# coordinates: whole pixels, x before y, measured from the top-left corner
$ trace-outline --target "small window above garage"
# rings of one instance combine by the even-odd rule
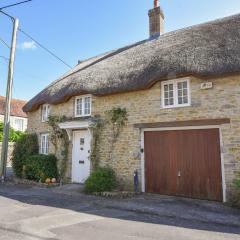
[[[180,107],[189,106],[191,105],[190,90],[190,80],[185,78],[183,79],[171,80],[162,82],[161,85],[162,103],[162,107],[165,108],[169,108]]]

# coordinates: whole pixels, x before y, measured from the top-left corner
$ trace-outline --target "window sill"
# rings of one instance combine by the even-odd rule
[[[172,109],[179,108],[190,107],[193,105],[189,104],[185,104],[187,105],[183,105],[171,106],[163,106],[160,108],[165,109]]]
[[[89,115],[75,115],[74,118],[82,118],[91,117],[91,114],[87,114]]]

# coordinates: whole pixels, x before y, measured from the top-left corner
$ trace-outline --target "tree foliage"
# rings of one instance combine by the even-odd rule
[[[21,136],[25,133],[23,133],[19,131],[17,131],[10,127],[9,134],[9,142],[16,142],[19,138],[20,140]],[[4,141],[3,140],[3,133],[4,125],[1,121],[0,124],[0,142]]]

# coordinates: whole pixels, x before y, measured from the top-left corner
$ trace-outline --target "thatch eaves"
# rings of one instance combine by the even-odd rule
[[[76,66],[69,72],[51,84],[32,99],[24,106],[24,111],[29,112],[37,109],[40,105],[45,103],[56,104],[66,101],[73,96],[87,93],[100,96],[103,95],[139,90],[148,88],[157,81],[170,78],[174,76],[195,75],[206,77],[212,77],[218,75],[224,75],[240,72],[240,14],[236,15],[202,24],[171,32],[166,33],[155,39],[148,39],[120,49],[97,56],[81,63]]]

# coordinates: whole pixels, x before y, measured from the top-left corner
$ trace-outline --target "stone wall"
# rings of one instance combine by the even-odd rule
[[[12,165],[11,159],[13,150],[14,148],[14,143],[9,143],[8,152],[8,154],[7,167],[11,167]],[[1,155],[2,150],[1,152],[2,149],[2,142],[0,142],[0,157]]]
[[[190,77],[191,97],[191,106],[189,107],[166,109],[161,108],[161,85],[159,81],[154,86],[147,90],[112,95],[99,97],[93,96],[92,103],[92,115],[102,115],[106,110],[110,110],[114,107],[126,107],[128,114],[128,124],[123,130],[116,145],[112,161],[108,162],[109,146],[109,129],[105,128],[103,132],[101,143],[101,165],[111,165],[116,172],[119,180],[126,188],[133,188],[133,173],[136,168],[141,172],[141,157],[140,153],[141,133],[139,129],[134,128],[133,124],[140,123],[147,123],[192,120],[204,119],[227,118],[231,118],[231,123],[227,124],[221,125],[222,145],[221,149],[224,162],[225,177],[228,191],[237,171],[240,171],[240,90],[240,76],[233,76],[231,77],[219,78],[208,80],[213,82],[213,89],[201,90],[200,85],[205,81],[194,77]],[[41,123],[40,110],[29,113],[29,121],[28,130],[31,132],[43,133],[48,131],[47,123]],[[56,115],[65,115],[73,118],[74,110],[74,98],[71,98],[68,102],[51,107],[51,114]],[[71,173],[71,153],[69,159],[69,177]]]

